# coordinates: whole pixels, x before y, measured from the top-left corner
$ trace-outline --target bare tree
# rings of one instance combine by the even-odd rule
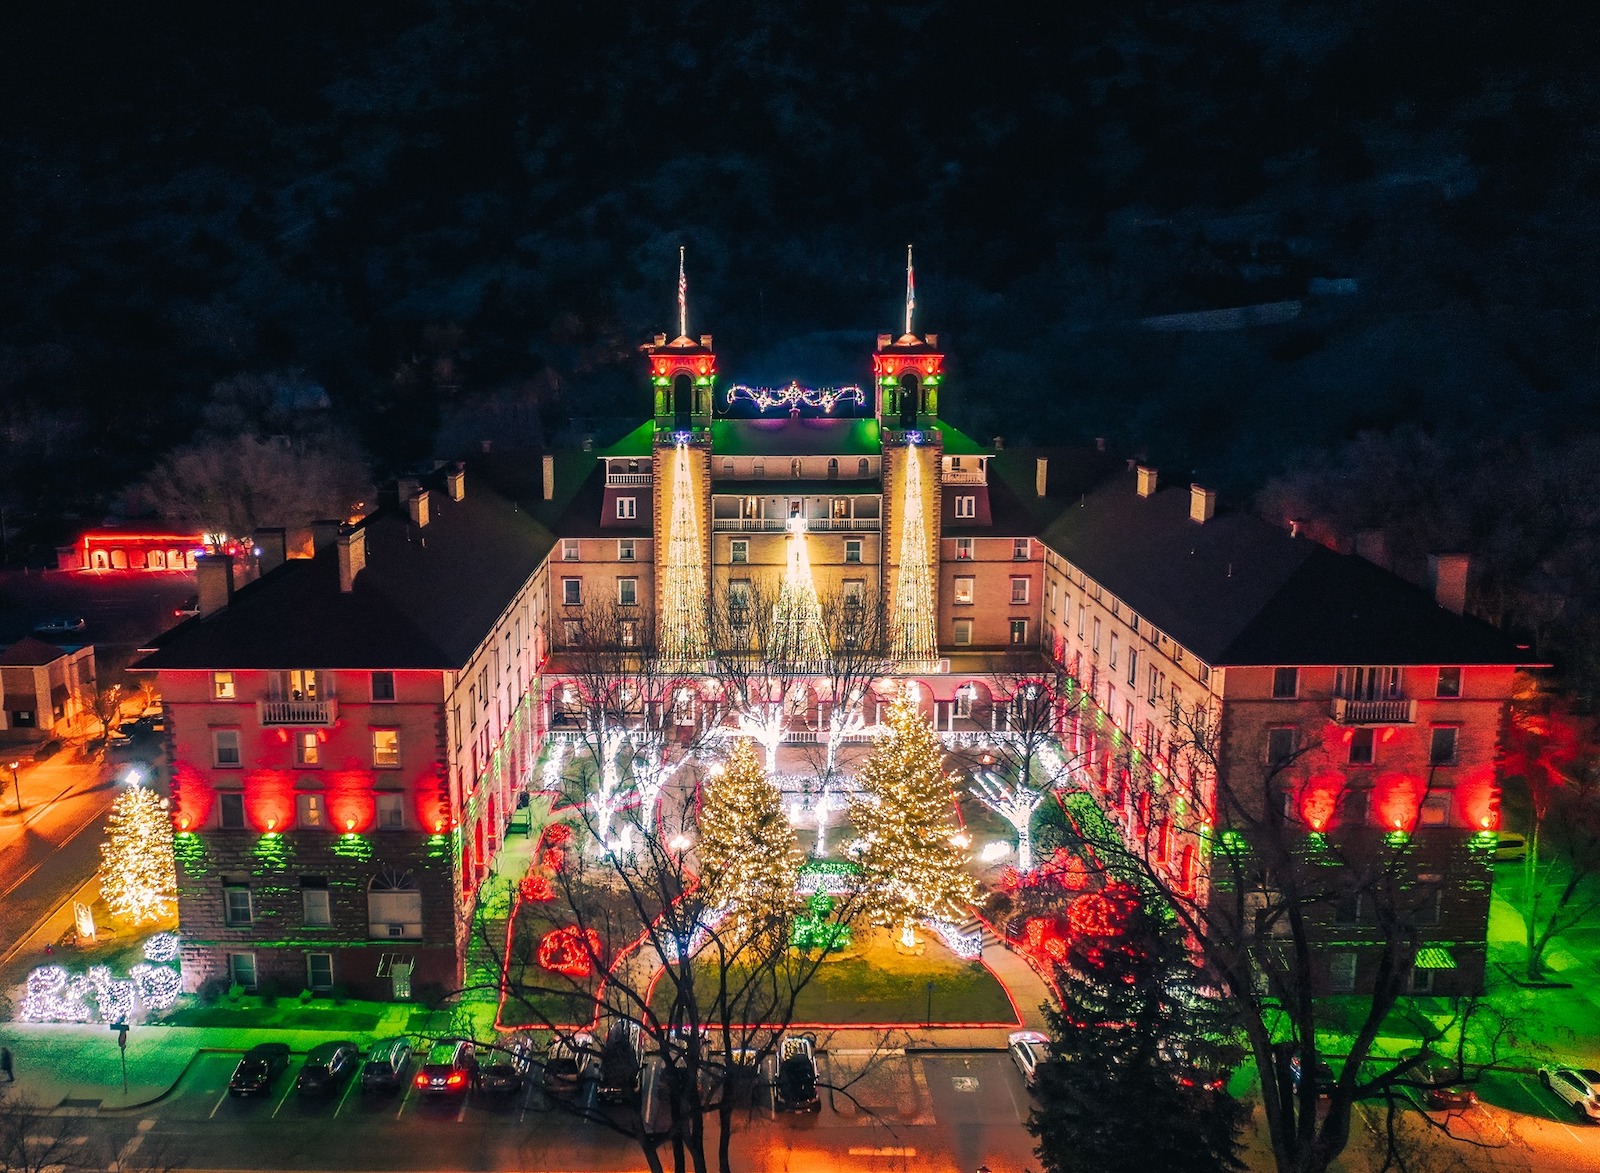
[[[73,1166],[80,1155],[73,1141],[81,1122],[69,1115],[56,1113],[9,1086],[0,1096],[0,1168],[9,1173],[39,1173]]]
[[[1289,768],[1309,751],[1301,748],[1255,767],[1223,762],[1216,710],[1174,705],[1170,713],[1173,736],[1158,759],[1122,755],[1118,775],[1126,780],[1128,800],[1107,803],[1122,830],[1085,818],[1082,825],[1103,865],[1174,911],[1223,997],[1231,1006],[1260,1080],[1266,1122],[1278,1173],[1322,1173],[1347,1146],[1356,1104],[1475,1080],[1499,1060],[1511,1033],[1507,1021],[1471,996],[1453,998],[1446,1023],[1408,1013],[1411,976],[1427,937],[1438,891],[1418,881],[1409,841],[1377,827],[1352,825],[1313,835]],[[1368,977],[1344,1003],[1351,1017],[1330,1054],[1331,1033],[1318,1015],[1326,1010],[1323,940],[1341,910],[1349,910],[1361,936]],[[1380,1034],[1401,1024],[1420,1040],[1404,1058],[1382,1056],[1374,1045]],[[1205,873],[1194,866],[1210,851]],[[1428,790],[1415,795],[1419,813]]]
[[[636,1037],[645,1055],[638,1094],[610,1110],[581,1095],[556,1100],[557,1105],[636,1139],[651,1170],[662,1173],[664,1145],[674,1169],[731,1173],[730,1140],[736,1115],[766,1081],[801,995],[822,963],[825,950],[801,951],[790,947],[801,906],[796,900],[733,919],[707,902],[695,871],[693,804],[686,803],[646,825],[631,810],[617,816],[632,828],[629,852],[585,850],[577,840],[602,833],[591,806],[582,807],[579,835],[558,862],[539,873],[548,922],[562,927],[545,931],[525,916],[510,939],[505,995],[508,1014],[553,1033],[555,1050],[594,1057],[604,1051],[608,1039]],[[842,893],[817,929],[824,942],[855,913],[856,895]]]

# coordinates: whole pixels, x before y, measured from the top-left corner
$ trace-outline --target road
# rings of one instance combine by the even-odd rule
[[[413,1092],[366,1097],[353,1083],[328,1100],[303,1100],[293,1092],[292,1071],[265,1098],[241,1101],[227,1096],[226,1085],[237,1056],[206,1053],[195,1060],[171,1095],[159,1103],[127,1113],[98,1112],[65,1118],[69,1143],[102,1152],[136,1139],[146,1159],[161,1153],[193,1170],[592,1170],[609,1173],[646,1168],[636,1143],[596,1123],[583,1121],[531,1089],[503,1102],[477,1095],[442,1102],[425,1100]],[[825,1097],[821,1113],[788,1115],[760,1106],[738,1121],[732,1146],[737,1169],[825,1170],[842,1168],[929,1173],[971,1173],[982,1163],[1001,1173],[1037,1168],[1022,1121],[1029,1103],[1020,1079],[1006,1054],[823,1056],[823,1077],[845,1085]]]

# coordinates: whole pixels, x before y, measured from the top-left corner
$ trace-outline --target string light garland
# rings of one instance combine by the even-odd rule
[[[899,563],[896,574],[891,627],[892,648],[896,658],[906,667],[934,662],[937,655],[937,622],[932,569],[930,562],[921,460],[909,432],[905,453],[904,491],[905,515],[901,524]]]
[[[698,496],[690,462],[688,439],[675,440],[673,485],[661,630],[662,659],[672,665],[689,665],[705,662],[710,650],[706,627],[708,597],[697,505]]]
[[[840,387],[809,388],[792,381],[788,386],[780,388],[754,387],[737,383],[728,388],[728,400],[730,404],[741,399],[754,403],[760,411],[764,412],[776,407],[807,407],[831,413],[840,402],[861,406],[865,404],[865,391],[857,384]]]
[[[177,888],[173,829],[166,799],[159,797],[136,778],[114,800],[108,820],[108,839],[101,846],[100,884],[102,895],[112,915],[125,923],[135,925],[160,919],[171,913],[175,905]]]

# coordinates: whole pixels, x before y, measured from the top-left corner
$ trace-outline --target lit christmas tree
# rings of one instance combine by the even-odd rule
[[[906,689],[891,707],[883,734],[876,741],[857,778],[862,793],[851,802],[851,819],[864,846],[860,857],[865,873],[877,892],[880,908],[901,923],[901,945],[908,949],[916,946],[915,921],[922,916],[960,920],[976,886],[966,870],[967,854],[956,842],[951,781],[945,772],[943,747],[918,709],[914,695]]]
[[[705,787],[699,817],[701,878],[708,905],[729,908],[738,923],[749,925],[767,923],[790,912],[796,905],[795,893],[800,859],[795,833],[783,810],[780,793],[767,776],[748,739],[739,738],[722,772],[711,777]]]
[[[170,914],[175,901],[176,883],[172,825],[167,801],[136,781],[115,798],[108,820],[108,840],[101,845],[102,861],[99,877],[102,895],[112,915],[125,923],[135,925]]]

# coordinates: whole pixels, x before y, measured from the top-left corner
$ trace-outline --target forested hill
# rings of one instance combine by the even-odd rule
[[[1600,362],[1594,276],[1599,270],[1593,4],[1494,5],[1392,0],[1146,0],[1026,6],[826,0],[797,5],[628,0],[124,5],[56,0],[10,13],[0,152],[8,182],[0,232],[0,477],[13,511],[75,499],[88,508],[190,434],[217,381],[278,371],[326,388],[332,407],[390,469],[507,412],[541,433],[569,415],[638,410],[637,342],[672,325],[678,244],[689,246],[693,331],[714,331],[725,370],[744,379],[860,378],[874,333],[899,323],[904,244],[918,244],[918,325],[940,333],[951,353],[955,416],[977,434],[1063,440],[1099,434],[1243,490],[1308,449],[1407,422],[1441,433],[1592,427]],[[1260,305],[1266,324],[1213,331],[1217,319],[1173,316]]]

